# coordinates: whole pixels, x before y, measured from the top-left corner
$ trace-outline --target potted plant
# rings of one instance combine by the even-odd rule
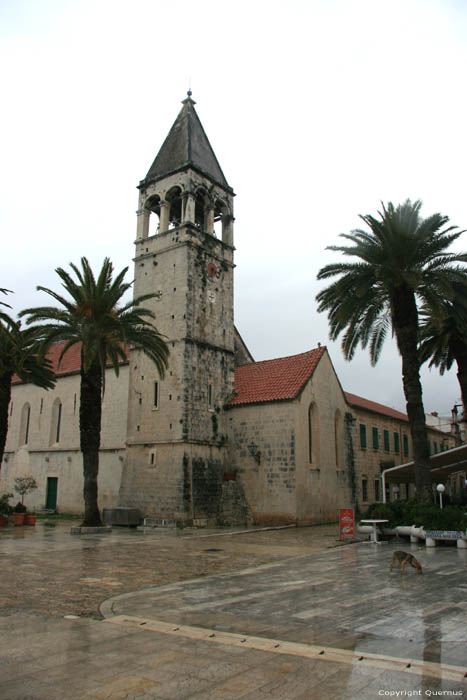
[[[24,524],[31,525],[35,525],[36,520],[36,516],[28,513],[26,507],[24,507],[24,496],[28,493],[38,488],[37,482],[34,477],[29,475],[24,477],[16,477],[14,485],[14,490],[21,495],[21,505],[23,505],[25,515],[24,520]]]
[[[4,527],[8,525],[8,517],[13,510],[9,504],[9,499],[13,497],[13,493],[4,493],[0,498],[0,527]]]
[[[20,526],[24,524],[25,517],[26,513],[26,507],[19,501],[13,509],[13,518],[15,526]]]

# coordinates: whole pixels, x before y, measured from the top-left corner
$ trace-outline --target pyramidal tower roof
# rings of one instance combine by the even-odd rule
[[[222,187],[231,191],[194,107],[195,103],[189,90],[186,97],[182,102],[183,106],[141,185],[145,185],[152,181],[156,181],[173,173],[191,167],[209,178]]]

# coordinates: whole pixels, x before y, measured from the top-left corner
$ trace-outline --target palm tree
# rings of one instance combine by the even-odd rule
[[[28,323],[39,323],[44,353],[50,345],[57,342],[64,342],[59,362],[71,346],[81,343],[80,426],[80,447],[83,457],[83,470],[84,480],[83,493],[85,509],[83,525],[90,526],[101,525],[101,520],[98,505],[98,478],[102,399],[105,388],[105,367],[109,361],[118,377],[120,362],[126,359],[126,350],[128,345],[143,351],[154,363],[162,378],[167,367],[169,351],[166,343],[148,319],[154,319],[154,314],[139,304],[155,295],[144,295],[120,306],[122,297],[132,285],[123,281],[128,268],[123,269],[113,280],[113,266],[109,259],[105,259],[97,281],[87,259],[82,257],[81,270],[73,264],[69,264],[78,281],[62,268],[56,269],[69,299],[45,287],[36,287],[54,298],[62,306],[25,309],[20,315],[28,314]]]
[[[439,368],[440,374],[443,375],[446,370],[450,370],[455,360],[458,370],[457,375],[460,387],[464,412],[464,416],[467,415],[467,277],[462,284],[453,283],[453,295],[451,299],[442,299],[436,307],[423,306],[421,310],[422,323],[420,330],[420,354],[422,362],[429,360],[429,367],[435,366]]]
[[[17,375],[21,381],[33,383],[38,386],[46,389],[53,388],[55,383],[53,373],[50,362],[45,358],[39,356],[39,343],[37,331],[33,328],[22,328],[20,322],[14,320],[3,312],[0,319],[0,466],[3,459],[4,450],[8,431],[8,410],[11,398],[11,387],[13,376]]]
[[[357,258],[355,262],[330,264],[319,270],[318,279],[327,279],[337,276],[337,280],[317,295],[318,311],[327,311],[330,325],[330,336],[333,341],[343,332],[342,347],[345,358],[351,360],[359,343],[364,349],[368,344],[372,365],[377,362],[387,332],[392,328],[402,360],[403,385],[414,450],[416,496],[420,500],[429,500],[431,493],[431,483],[428,444],[419,370],[420,364],[418,349],[418,299],[431,305],[441,298],[452,296],[452,284],[465,278],[465,268],[455,263],[467,261],[467,254],[456,254],[447,252],[448,247],[464,232],[446,226],[449,218],[438,213],[424,219],[420,218],[421,201],[408,201],[396,207],[391,203],[383,207],[378,219],[370,215],[360,216],[370,230],[357,229],[340,235],[354,244],[350,246],[330,246],[329,249]]]

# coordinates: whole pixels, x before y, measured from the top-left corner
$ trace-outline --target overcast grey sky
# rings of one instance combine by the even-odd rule
[[[205,0],[0,0],[0,58],[2,69],[0,220],[3,242],[0,269],[0,286],[12,288],[14,309],[46,303],[47,297],[36,292],[35,285],[56,286],[55,268],[86,255],[97,268],[107,254],[118,269],[132,264],[137,202],[136,184],[143,178],[176,117],[189,85],[201,120],[228,181],[235,191],[236,324],[257,361],[301,352],[326,343],[344,389],[404,410],[399,358],[391,341],[376,368],[372,369],[363,351],[351,364],[343,360],[338,343],[329,343],[326,317],[316,313],[317,271],[337,256],[324,248],[338,242],[338,234],[359,226],[358,214],[375,213],[381,201],[399,203],[407,198],[422,199],[424,216],[440,211],[462,228],[467,227],[465,184],[466,143],[467,3],[462,0],[238,0],[234,3]],[[460,396],[454,371],[440,379],[436,371],[423,371],[425,410],[447,413]],[[467,233],[460,240],[459,249],[467,249]]]

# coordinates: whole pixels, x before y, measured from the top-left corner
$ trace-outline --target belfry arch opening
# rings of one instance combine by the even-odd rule
[[[231,233],[230,234],[232,218],[227,204],[222,199],[217,199],[215,203],[214,212],[214,235],[227,243],[230,243]]]
[[[169,206],[168,215],[168,229],[178,228],[182,221],[182,193],[180,187],[174,187],[166,194],[166,200]]]
[[[155,235],[160,232],[160,215],[161,211],[160,198],[158,195],[154,195],[147,200],[145,207],[148,213],[149,218],[148,227],[148,235],[151,236]]]
[[[204,189],[200,188],[195,192],[195,225],[202,231],[208,232],[208,221],[209,201],[209,197],[207,193]]]

